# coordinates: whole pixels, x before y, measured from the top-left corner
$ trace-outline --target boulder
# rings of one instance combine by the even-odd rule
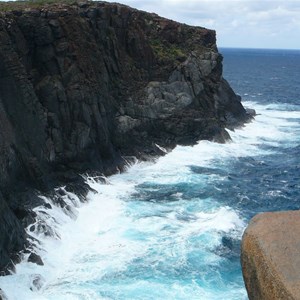
[[[44,286],[45,282],[45,280],[42,275],[38,274],[33,274],[32,276],[31,274],[30,290],[34,291],[34,292],[38,291]]]
[[[29,256],[28,258],[28,262],[34,263],[38,265],[44,265],[44,264],[40,256],[32,252]]]
[[[244,233],[242,241],[241,260],[243,274],[246,287],[248,294],[250,300],[293,300],[300,299],[300,211],[289,211],[283,212],[262,213],[253,218]]]

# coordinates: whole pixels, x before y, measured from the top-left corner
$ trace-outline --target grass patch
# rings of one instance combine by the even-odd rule
[[[78,1],[76,0],[29,0],[25,1],[16,1],[0,2],[0,11],[4,12],[9,11],[22,10],[28,8],[39,8],[47,5],[58,4],[64,4],[73,5],[78,3]]]
[[[162,41],[158,39],[152,39],[151,41],[150,39],[150,44],[154,53],[158,59],[163,60],[178,60],[180,61],[185,59],[186,57],[185,53],[182,49],[177,46],[173,44],[166,44]]]

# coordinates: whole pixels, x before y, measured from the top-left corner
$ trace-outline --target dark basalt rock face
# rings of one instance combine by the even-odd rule
[[[87,189],[78,173],[97,171],[108,175],[121,170],[133,156],[143,159],[164,154],[156,144],[171,150],[176,144],[192,144],[201,138],[223,142],[230,137],[225,129],[239,126],[251,118],[240,103],[240,99],[222,77],[222,57],[217,50],[214,31],[199,27],[191,27],[122,5],[102,2],[89,3],[57,4],[32,7],[18,4],[11,10],[0,12],[0,224],[0,269],[6,269],[12,254],[24,248],[26,237],[24,229],[35,218],[31,209],[42,201],[31,191],[38,190],[45,192],[60,184],[69,184],[70,189],[84,194]]]

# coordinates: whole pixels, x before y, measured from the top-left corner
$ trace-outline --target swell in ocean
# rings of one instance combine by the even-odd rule
[[[249,78],[256,72],[259,65],[265,62],[265,51],[243,53],[225,49],[225,77],[232,81],[235,88],[247,101],[243,102],[245,106],[256,109],[257,115],[254,121],[231,133],[232,141],[225,144],[219,144],[203,141],[192,147],[177,146],[172,152],[152,163],[137,163],[130,167],[127,172],[109,177],[104,184],[91,177],[86,180],[95,191],[88,194],[88,202],[83,204],[72,193],[65,193],[65,200],[71,209],[64,212],[58,207],[48,210],[41,206],[35,209],[42,223],[53,229],[52,237],[41,234],[29,227],[28,232],[41,241],[36,248],[46,265],[40,266],[24,261],[16,266],[17,274],[0,278],[0,285],[9,299],[204,299],[247,299],[242,277],[239,259],[241,236],[250,218],[257,213],[264,211],[299,209],[300,203],[299,191],[300,117],[299,97],[293,94],[295,89],[281,101],[278,92],[275,100],[266,94],[270,86],[266,83],[256,81],[258,75],[253,77],[253,83]],[[283,75],[277,74],[277,84],[287,85],[284,70],[294,74],[288,62],[294,58],[283,56],[279,51],[265,70],[265,78],[272,78],[276,64],[282,64]],[[44,198],[52,204],[51,199]],[[296,61],[300,63],[299,55]]]

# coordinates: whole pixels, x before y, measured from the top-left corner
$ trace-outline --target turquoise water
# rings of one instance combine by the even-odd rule
[[[256,109],[258,114],[254,122],[241,129],[231,132],[232,142],[223,145],[202,141],[192,147],[178,147],[155,163],[136,163],[126,173],[115,175],[107,179],[107,184],[100,184],[92,178],[87,178],[87,182],[98,192],[88,194],[88,204],[80,204],[74,195],[69,193],[66,197],[73,207],[77,218],[71,218],[55,207],[46,221],[60,236],[59,240],[34,234],[42,243],[39,251],[46,266],[38,266],[24,262],[17,266],[17,274],[0,278],[0,285],[10,299],[210,299],[242,300],[247,298],[243,283],[239,260],[241,235],[250,218],[258,212],[275,210],[298,209],[300,204],[299,190],[300,146],[300,93],[295,93],[299,87],[285,89],[299,77],[300,54],[296,52],[287,57],[280,52],[267,56],[265,50],[240,50],[222,49],[225,58],[224,75],[245,100],[244,105]],[[41,289],[37,290],[31,283],[38,273],[41,277]],[[280,69],[283,72],[272,88],[273,72]],[[279,87],[282,94],[273,92],[276,97],[269,94]],[[37,208],[40,217],[45,218],[42,212],[44,208]],[[292,79],[287,82],[288,74]]]

